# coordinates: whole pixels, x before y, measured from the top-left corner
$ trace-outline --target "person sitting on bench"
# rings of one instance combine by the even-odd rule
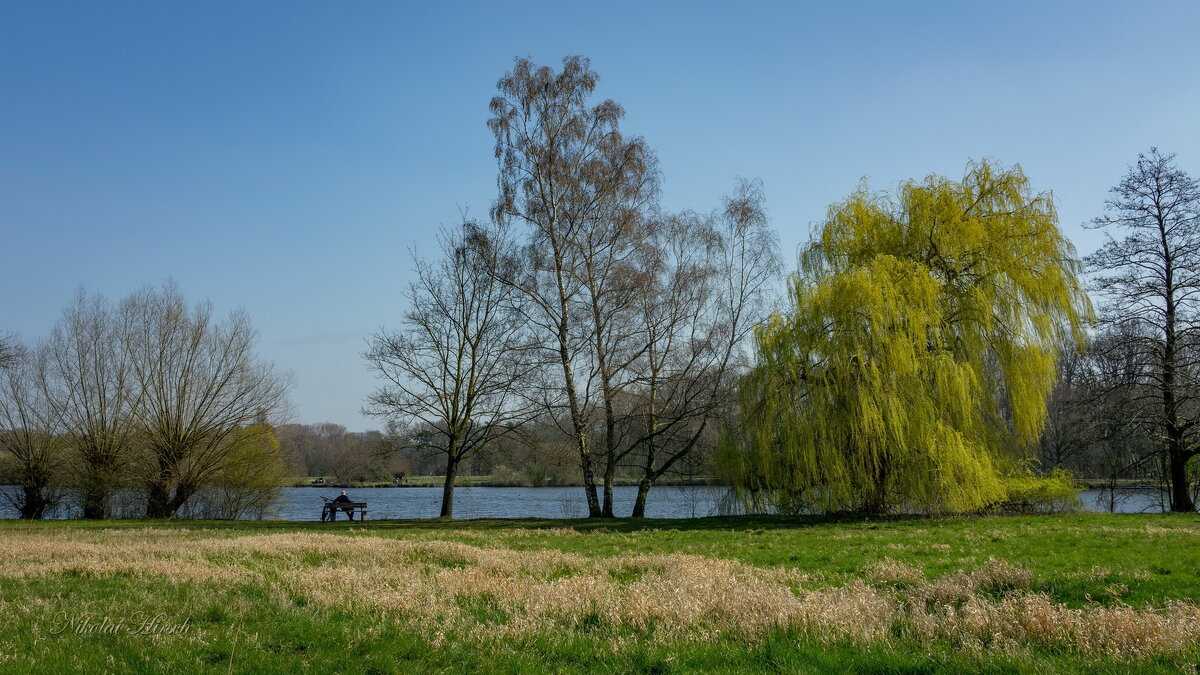
[[[347,496],[346,492],[344,489],[339,496],[333,500],[333,504],[350,503],[353,501]],[[341,507],[342,511],[348,514],[349,519],[353,521],[354,509],[350,507]]]

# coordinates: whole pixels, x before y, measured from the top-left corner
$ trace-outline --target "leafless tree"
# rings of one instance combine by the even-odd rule
[[[1126,479],[1148,481],[1160,478],[1162,471],[1159,461],[1162,455],[1153,439],[1156,431],[1153,400],[1146,396],[1151,368],[1141,358],[1140,337],[1125,334],[1111,324],[1094,334],[1083,351],[1071,340],[1064,344],[1060,356],[1058,378],[1048,403],[1047,423],[1040,440],[1040,456],[1042,469],[1063,468],[1078,477],[1094,480],[1107,493],[1106,506],[1114,511],[1125,493]]]
[[[15,486],[20,491],[5,495],[23,519],[41,519],[56,500],[55,481],[59,477],[61,460],[60,445],[55,439],[61,432],[52,407],[47,400],[45,391],[39,384],[38,369],[45,364],[34,353],[14,350],[14,359],[7,367],[0,369],[0,480]]]
[[[248,431],[254,429],[271,430],[266,421],[284,412],[289,381],[255,356],[257,335],[244,311],[235,311],[222,321],[215,319],[210,302],[189,308],[179,288],[170,281],[158,289],[148,287],[128,297],[120,305],[122,359],[126,360],[138,395],[130,400],[138,444],[146,451],[145,483],[148,490],[147,516],[154,518],[172,517],[189,498],[221,471]]]
[[[10,334],[0,335],[0,370],[14,366],[18,362],[21,350],[21,347],[14,335]]]
[[[1047,403],[1047,418],[1045,427],[1039,440],[1041,465],[1046,468],[1066,468],[1077,467],[1086,456],[1096,437],[1091,417],[1103,398],[1092,384],[1098,384],[1098,379],[1089,367],[1095,360],[1095,355],[1081,350],[1069,339],[1060,351],[1057,380]]]
[[[700,446],[715,444],[718,429],[733,405],[734,377],[745,362],[745,344],[754,326],[765,318],[770,293],[781,266],[775,234],[768,227],[760,184],[744,181],[719,212],[705,216],[687,213],[667,218],[656,230],[654,246],[645,248],[645,255],[653,256],[641,297],[641,322],[646,342],[641,357],[634,362],[638,397],[636,429],[627,442],[626,451],[637,458],[641,476],[632,516],[644,517],[649,487]]]
[[[386,385],[371,396],[364,411],[414,428],[413,443],[444,456],[445,476],[440,516],[453,517],[454,487],[460,464],[518,428],[530,416],[530,406],[516,388],[526,372],[524,323],[513,309],[514,286],[503,283],[495,272],[499,253],[485,229],[467,221],[456,231],[443,231],[440,240],[443,257],[437,264],[426,263],[414,252],[416,279],[410,286],[401,330],[381,331],[372,337],[365,358]]]
[[[341,483],[359,482],[389,478],[387,458],[392,453],[383,434],[379,431],[351,432],[341,425],[326,422],[309,425],[289,424],[276,427],[281,448],[281,452],[294,475],[305,477],[325,477],[332,476]]]
[[[498,83],[499,95],[492,99],[489,125],[496,138],[495,153],[499,163],[499,196],[493,206],[493,219],[503,226],[519,222],[529,227],[528,243],[516,254],[515,274],[505,280],[525,296],[525,320],[543,336],[542,347],[547,361],[561,371],[558,378],[546,379],[546,405],[554,417],[562,410],[580,462],[590,517],[599,517],[605,513],[596,494],[595,455],[588,441],[597,404],[604,414],[605,439],[613,439],[613,404],[619,388],[616,381],[620,347],[624,329],[615,319],[627,300],[625,267],[644,229],[644,212],[658,190],[654,157],[641,138],[626,138],[619,129],[624,110],[611,99],[589,105],[598,78],[585,57],[565,57],[561,72],[520,59]],[[614,445],[607,440],[601,455],[611,457]]]
[[[652,246],[652,222],[645,217],[653,191],[653,178],[643,173],[641,177],[643,184],[635,187],[614,206],[612,214],[600,220],[584,234],[581,251],[580,285],[590,324],[587,331],[589,352],[594,364],[602,418],[602,517],[614,517],[614,487],[616,474],[623,456],[624,430],[621,426],[619,404],[636,380],[630,366],[647,350],[646,326],[641,322],[638,307],[641,290],[652,283],[654,269],[645,265],[646,257],[642,253]]]
[[[67,307],[40,351],[42,361],[37,370],[38,381],[53,418],[61,427],[69,484],[76,490],[84,518],[102,519],[108,515],[110,497],[125,483],[132,460],[135,433],[133,411],[138,402],[138,391],[128,353],[121,348],[122,325],[110,306],[101,296],[90,297],[81,290]]]
[[[1139,389],[1139,397],[1154,404],[1137,408],[1152,415],[1154,432],[1163,458],[1172,511],[1195,511],[1195,504],[1189,489],[1187,463],[1200,452],[1197,434],[1200,417],[1200,295],[1200,183],[1175,165],[1173,156],[1153,149],[1139,156],[1137,162],[1111,191],[1112,196],[1106,203],[1106,214],[1094,220],[1091,227],[1106,229],[1107,243],[1085,260],[1095,276],[1095,290],[1104,300],[1103,319],[1130,339],[1149,386]],[[1120,231],[1124,238],[1116,239],[1112,231]]]

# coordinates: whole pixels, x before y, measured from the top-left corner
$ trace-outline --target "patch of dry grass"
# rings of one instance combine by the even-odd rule
[[[833,588],[813,584],[821,575],[694,555],[674,554],[603,558],[549,550],[519,551],[442,541],[418,541],[322,533],[278,533],[221,538],[183,530],[151,529],[9,535],[0,551],[0,577],[141,575],[158,579],[256,583],[280,603],[298,596],[318,605],[370,612],[417,630],[436,642],[447,637],[500,643],[537,635],[605,630],[657,640],[690,641],[731,634],[753,640],[775,629],[797,630],[832,641],[882,644],[901,636],[946,643],[970,653],[1015,653],[1038,647],[1065,649],[1082,656],[1123,660],[1181,654],[1200,645],[1200,610],[1192,603],[1172,602],[1160,608],[1094,604],[1074,609],[1033,591],[1033,573],[996,558],[971,571],[961,570],[932,579],[918,568],[888,558],[865,569],[863,578]],[[1112,572],[1099,567],[1087,573],[1094,579],[1107,579]],[[530,530],[515,537],[538,535],[545,531]]]

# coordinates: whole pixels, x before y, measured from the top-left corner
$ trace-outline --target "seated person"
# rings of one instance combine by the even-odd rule
[[[347,494],[344,489],[339,496],[332,501],[335,504],[349,503],[353,501],[347,496]],[[341,507],[341,510],[347,513],[350,520],[353,520],[354,509],[350,507]]]

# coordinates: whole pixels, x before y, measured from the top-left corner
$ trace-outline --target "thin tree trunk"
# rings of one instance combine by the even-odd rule
[[[567,338],[566,313],[567,304],[564,296],[562,300],[563,317],[560,321],[559,348],[560,359],[564,374],[564,382],[567,395],[576,447],[580,457],[580,463],[586,495],[589,518],[601,517],[601,508],[595,492],[595,478],[587,445],[586,429],[579,403],[571,364]]]
[[[448,460],[443,488],[441,507],[439,517],[448,519],[453,518],[453,509],[454,489],[457,472],[458,460],[452,454]]]
[[[644,518],[647,499],[652,483],[649,477],[643,477],[639,483],[638,490],[632,512],[631,517],[636,518]]]
[[[658,373],[655,369],[650,385],[647,422],[648,436],[646,443],[646,454],[644,466],[644,475],[640,481],[631,517],[636,518],[644,518],[645,508],[650,488],[656,477],[654,466],[656,459],[657,442],[654,435],[658,427],[658,412],[657,408],[658,398]]]
[[[606,518],[615,518],[613,506],[614,493],[613,488],[616,465],[610,448],[604,474],[603,495],[603,503],[602,516]]]
[[[591,459],[586,447],[586,439],[580,434],[581,437],[577,439],[580,449],[581,467],[583,475],[583,479],[588,507],[588,518],[598,518],[602,516],[601,505],[596,493],[596,486],[594,470],[591,464]]]
[[[871,514],[882,514],[887,512],[887,485],[890,462],[890,457],[884,455],[868,489],[872,490],[864,502],[864,512]]]
[[[1165,300],[1163,356],[1161,388],[1167,445],[1168,477],[1170,484],[1170,510],[1174,512],[1195,512],[1195,506],[1187,488],[1186,464],[1190,456],[1184,449],[1184,435],[1179,423],[1176,393],[1177,323],[1177,300],[1174,273],[1174,258],[1167,235],[1167,225],[1160,216],[1158,223],[1164,261]]]

